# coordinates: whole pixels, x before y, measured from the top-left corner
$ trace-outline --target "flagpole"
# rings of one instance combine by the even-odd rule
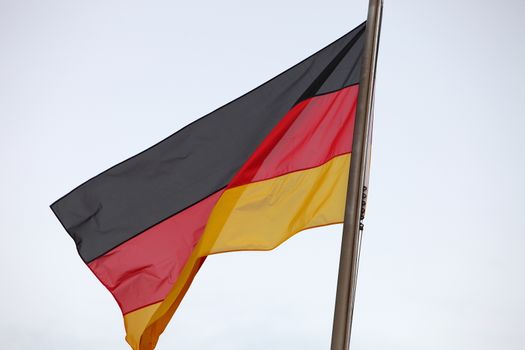
[[[349,350],[350,340],[355,299],[361,238],[368,185],[368,165],[370,157],[373,103],[376,66],[382,12],[383,0],[369,0],[368,16],[365,33],[365,41],[359,88],[359,92],[354,131],[349,179],[343,229],[335,307],[332,335],[331,350]]]

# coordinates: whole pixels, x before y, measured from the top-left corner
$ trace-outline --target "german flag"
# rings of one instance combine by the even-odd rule
[[[207,255],[231,251],[273,249],[299,231],[343,221],[364,38],[365,23],[318,52],[255,89],[196,121],[148,149],[118,164],[84,183],[51,205],[53,211],[74,241],[81,258],[115,298],[123,313],[127,335],[126,340],[134,350],[151,350],[178,306]]]

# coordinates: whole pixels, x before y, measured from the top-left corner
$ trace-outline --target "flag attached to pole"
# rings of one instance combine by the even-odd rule
[[[363,46],[364,23],[335,42],[257,88],[196,121],[148,149],[92,178],[52,204],[51,208],[74,241],[81,258],[115,298],[124,316],[127,342],[136,350],[151,350],[174,313],[207,255],[237,250],[268,250],[274,248],[299,231],[343,221]]]

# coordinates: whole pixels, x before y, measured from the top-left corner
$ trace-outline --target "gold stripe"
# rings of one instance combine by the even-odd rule
[[[126,339],[134,350],[152,350],[190,284],[205,256],[229,251],[248,250],[271,250],[298,232],[306,229],[329,224],[339,223],[343,221],[350,160],[350,154],[346,154],[334,158],[326,163],[317,167],[291,173],[274,178],[229,189],[223,193],[211,214],[203,236],[182,271],[176,283],[164,301],[127,314],[125,318],[127,334]]]
[[[334,158],[321,166],[291,173],[275,178],[229,189],[224,192],[212,212],[198,248],[201,256],[229,251],[246,250],[271,250],[298,232],[305,229],[343,221],[350,160],[350,154],[345,154]]]
[[[184,296],[192,281],[199,269],[205,259],[197,256],[196,249],[187,261],[176,282],[169,293],[163,301],[137,310],[124,315],[126,331],[126,340],[131,347],[135,350],[153,350],[157,342],[160,335],[164,330]]]
[[[140,339],[143,333],[151,318],[162,302],[160,302],[142,308],[131,312],[124,315],[124,321],[126,332],[126,340],[131,347],[135,350],[138,350],[139,348]]]

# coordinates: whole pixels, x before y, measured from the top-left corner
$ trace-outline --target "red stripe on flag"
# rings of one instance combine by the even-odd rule
[[[228,188],[275,177],[295,171],[316,167],[337,156],[351,152],[353,131],[357,104],[358,85],[354,85],[335,92],[314,97],[301,102],[291,109],[266,138],[229,184]]]
[[[173,286],[186,262],[202,234],[211,211],[220,196],[220,191],[179,213],[156,225],[88,264],[92,271],[113,295],[124,314],[153,303],[163,300]]]

